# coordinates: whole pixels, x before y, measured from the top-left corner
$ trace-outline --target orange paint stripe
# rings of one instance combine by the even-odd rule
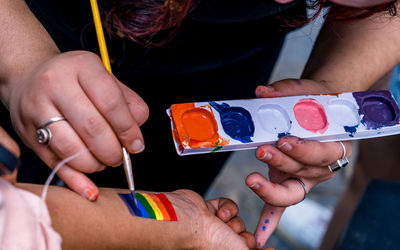
[[[170,217],[168,212],[167,210],[160,199],[155,195],[153,194],[148,194],[153,200],[157,205],[159,209],[163,216],[163,219],[166,221],[171,221],[171,217]]]

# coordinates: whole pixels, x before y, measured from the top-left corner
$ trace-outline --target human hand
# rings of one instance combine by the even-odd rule
[[[255,240],[252,234],[246,231],[245,225],[242,220],[238,215],[239,210],[236,204],[230,199],[222,198],[205,201],[195,192],[188,190],[178,190],[171,193],[165,193],[174,207],[182,232],[187,232],[190,236],[188,241],[191,245],[190,248],[207,249],[244,249],[255,248]]]
[[[256,152],[256,158],[262,161],[269,165],[270,169],[275,169],[282,172],[281,181],[273,183],[265,179],[262,175],[255,173],[248,176],[246,180],[247,185],[253,189],[267,204],[278,206],[289,206],[298,203],[303,199],[304,195],[302,187],[294,180],[285,180],[291,176],[300,177],[305,184],[308,191],[317,184],[333,177],[335,173],[330,172],[327,166],[331,164],[342,157],[343,149],[341,145],[337,142],[321,142],[306,140],[292,136],[282,138],[278,141],[276,146],[272,145],[264,145],[259,147]],[[311,94],[321,94],[332,93],[329,89],[322,84],[311,80],[305,80],[290,79],[280,81],[268,86],[259,86],[256,90],[257,97],[276,97],[300,95]],[[351,153],[351,142],[344,142],[347,158]],[[276,173],[273,170],[272,174]]]
[[[11,153],[16,157],[19,158],[20,154],[20,150],[16,142],[7,134],[1,126],[0,128],[0,146],[5,148],[5,149]],[[5,167],[1,161],[0,162],[0,176],[8,181],[13,184],[17,183],[16,182],[16,178],[18,170],[16,168],[14,171],[10,172],[6,166]]]
[[[258,173],[253,173],[248,176],[245,183],[262,199],[266,202],[265,206],[256,231],[258,244],[263,244],[275,228],[285,207],[295,204],[303,200],[305,195],[304,190],[300,183],[291,177],[299,178],[305,185],[306,190],[309,191],[317,184],[333,177],[335,173],[330,172],[327,166],[331,164],[343,156],[343,148],[338,142],[326,142],[322,143],[317,141],[305,140],[291,136],[281,138],[276,145],[264,145],[259,147],[256,152],[256,157],[260,160],[268,164],[270,168],[269,176],[270,180]],[[305,80],[290,79],[280,81],[268,86],[259,86],[256,90],[257,97],[277,97],[310,94],[324,94],[333,92],[322,84],[311,80]],[[271,212],[275,212],[274,220],[268,219],[269,225],[268,230],[262,230],[265,225],[266,217]],[[351,142],[343,142],[346,148],[346,156],[348,157],[351,153]]]
[[[9,109],[14,127],[26,145],[33,149],[38,155],[50,168],[54,168],[61,160],[76,153],[89,149],[60,169],[57,174],[71,189],[90,200],[96,200],[98,193],[98,188],[82,173],[90,173],[101,170],[108,166],[117,166],[121,164],[122,155],[121,144],[131,153],[138,153],[144,149],[143,138],[139,126],[145,122],[148,116],[148,107],[138,95],[107,72],[98,56],[92,53],[84,51],[75,51],[57,55],[40,64],[27,74],[23,75],[12,84],[5,102]],[[51,142],[48,146],[38,143],[35,135],[37,130],[46,120],[58,116],[66,117],[66,121],[58,121],[47,126],[53,134]]]

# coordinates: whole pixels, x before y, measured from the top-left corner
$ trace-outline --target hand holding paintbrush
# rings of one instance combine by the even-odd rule
[[[90,0],[96,31],[98,41],[102,60],[103,64],[110,74],[112,74],[110,61],[109,60],[108,53],[103,31],[99,12],[97,2],[97,0]],[[130,190],[134,201],[134,205],[133,209],[134,209],[136,215],[140,215],[140,211],[138,208],[137,202],[135,194],[135,190],[133,178],[132,167],[130,156],[126,149],[122,146],[123,156],[123,165],[128,184]]]

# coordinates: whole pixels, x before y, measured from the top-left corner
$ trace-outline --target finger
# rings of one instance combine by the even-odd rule
[[[319,83],[311,80],[303,79],[285,79],[266,86],[261,85],[256,88],[255,92],[257,97],[267,98],[276,97],[292,96],[310,94],[315,94],[328,93],[330,92],[326,87]]]
[[[57,174],[60,178],[70,189],[89,200],[93,201],[97,199],[99,192],[98,188],[87,176],[80,172],[68,166],[69,162],[68,162],[58,170]],[[53,170],[61,161],[61,159],[51,151],[47,150],[48,151],[39,151],[38,156]],[[79,159],[80,155],[75,159]]]
[[[321,166],[327,166],[332,163],[339,159],[343,157],[343,149],[339,142],[321,142],[309,140],[304,140],[296,137],[290,136],[288,137],[284,137],[279,140],[277,144],[277,148],[284,153],[289,156],[304,164],[308,165]],[[346,148],[346,155],[350,156],[352,149],[351,142],[346,141],[344,144]]]
[[[31,142],[31,146],[38,155],[42,155],[50,157],[49,159],[41,158],[43,161],[53,163],[54,153],[58,159],[63,159],[79,152],[84,151],[78,158],[74,159],[69,162],[69,166],[79,171],[90,173],[97,171],[102,165],[90,151],[86,151],[87,147],[85,143],[81,139],[81,138],[70,125],[70,121],[66,120],[63,120],[54,122],[45,127],[51,131],[52,136],[49,145],[40,144],[35,140]],[[45,103],[38,109],[43,111],[34,117],[29,118],[34,120],[28,127],[28,131],[32,131],[31,133],[33,136],[36,132],[35,130],[51,117],[63,116],[58,109],[55,108],[54,104],[50,103]],[[46,153],[46,151],[52,151],[52,153]]]
[[[148,118],[149,116],[149,109],[147,105],[142,98],[128,87],[122,83],[117,79],[116,79],[118,82],[122,92],[125,98],[131,113],[138,124],[140,126],[144,124]]]
[[[305,194],[302,186],[296,180],[288,179],[282,182],[281,184],[273,183],[269,181],[259,173],[251,173],[246,179],[246,183],[262,200],[268,204],[275,206],[289,206],[297,203],[303,200]],[[303,183],[304,182],[308,191],[314,186],[311,182],[306,179],[303,179]],[[270,171],[273,169],[271,167]]]
[[[321,181],[329,179],[333,177],[335,173],[330,172],[327,166],[312,166],[306,165],[297,161],[291,157],[282,152],[274,146],[270,145],[264,145],[259,147],[256,151],[256,158],[264,162],[275,169],[286,173],[308,178],[321,178]]]
[[[83,64],[80,68],[79,77],[78,81],[85,92],[96,107],[111,126],[119,139],[129,152],[136,153],[143,151],[144,147],[143,137],[138,125],[130,111],[126,100],[114,76],[110,75],[102,65],[98,57],[96,57],[92,63],[89,59],[84,63],[89,63],[92,70],[86,70]]]
[[[60,122],[54,123],[54,127],[60,132],[59,137],[63,137],[64,141],[68,143],[65,146],[55,142],[51,144],[62,148],[57,153],[62,159],[72,154],[68,151],[78,151],[88,147],[91,149],[91,153],[98,161],[110,166],[117,166],[121,164],[122,154],[121,144],[110,125],[104,118],[79,86],[67,88],[68,84],[62,84],[68,89],[63,92],[56,93],[53,102],[61,114],[66,117],[69,128],[64,127],[65,131],[59,129],[66,122]],[[84,166],[89,167],[94,166],[87,161]],[[69,93],[66,98],[65,93]],[[97,168],[101,164],[97,163]],[[74,145],[78,148],[73,149]],[[74,167],[73,162],[70,166]],[[56,136],[54,139],[58,139]]]
[[[225,198],[217,198],[219,199],[214,199],[207,202],[216,210],[216,214],[218,218],[225,222],[227,222],[233,218],[234,217],[238,215],[239,211],[239,209],[236,203],[229,199]]]
[[[245,231],[247,232],[243,232],[239,234],[245,242],[248,248],[251,249],[255,249],[256,247],[256,241],[254,235],[252,233]]]
[[[297,161],[284,153],[274,146],[272,145],[262,145],[256,150],[255,154],[257,159],[261,161],[262,161],[270,166],[275,168],[286,173],[295,174],[305,166],[304,164]]]
[[[59,170],[57,174],[64,182],[69,188],[73,190],[80,195],[90,201],[94,201],[97,200],[99,193],[98,187],[85,175],[82,173],[75,170],[71,168],[67,165],[65,165]]]
[[[260,218],[258,224],[256,228],[255,235],[256,240],[257,248],[260,249],[264,246],[271,235],[276,228],[283,213],[285,209],[285,207],[276,207],[268,205],[265,205],[261,213]]]
[[[246,231],[246,229],[245,225],[243,221],[240,217],[235,217],[226,223],[235,233],[239,233],[238,234]]]

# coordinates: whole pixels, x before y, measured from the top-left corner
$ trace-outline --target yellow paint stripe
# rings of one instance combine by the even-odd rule
[[[157,221],[158,220],[164,220],[164,218],[162,214],[157,205],[149,195],[145,193],[142,193],[142,194],[146,199],[149,203],[153,209],[154,212],[156,216]]]

